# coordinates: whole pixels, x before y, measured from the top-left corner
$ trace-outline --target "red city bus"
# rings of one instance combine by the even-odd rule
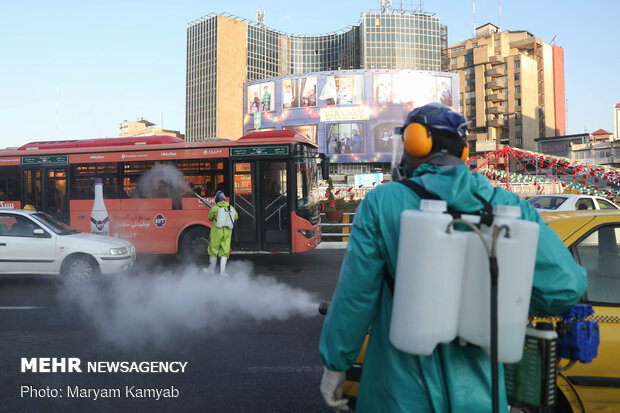
[[[40,142],[29,143],[14,151],[0,151],[0,207],[20,208],[29,204],[85,232],[91,232],[91,213],[93,209],[95,177],[102,179],[105,208],[108,214],[109,235],[131,240],[139,253],[167,254],[180,253],[196,259],[206,258],[211,224],[207,217],[210,208],[190,191],[179,193],[169,187],[154,195],[136,194],[138,179],[158,164],[173,165],[197,193],[212,203],[215,190],[222,190],[240,215],[233,234],[232,252],[275,252],[300,253],[314,249],[321,242],[318,184],[317,158],[321,157],[322,172],[327,177],[327,160],[307,138],[293,131],[254,132],[235,141],[220,139],[186,144],[182,139],[168,136]]]

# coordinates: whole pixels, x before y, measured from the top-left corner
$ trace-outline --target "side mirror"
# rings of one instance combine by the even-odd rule
[[[39,228],[35,228],[33,231],[33,235],[36,237],[43,238],[48,238],[50,237],[43,229]]]
[[[319,157],[321,161],[321,169],[322,179],[327,180],[329,177],[329,159],[325,153],[319,153]]]

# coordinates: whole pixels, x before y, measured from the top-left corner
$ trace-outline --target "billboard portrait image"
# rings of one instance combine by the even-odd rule
[[[373,79],[373,102],[376,104],[407,104],[416,102],[421,97],[416,97],[416,90],[419,89],[421,84],[428,83],[428,79],[426,77],[416,77],[409,73],[383,74],[374,74]]]
[[[394,129],[402,126],[402,123],[394,122],[387,122],[379,124],[375,127],[373,131],[374,149],[375,152],[382,152],[384,153],[392,151],[392,145],[393,139]]]
[[[363,124],[359,123],[336,123],[332,124],[327,124],[326,131],[327,152],[330,154],[363,153],[364,149],[363,132]]]
[[[453,107],[452,92],[452,83],[451,78],[447,77],[441,77],[437,76],[436,79],[437,95],[439,99],[439,102],[447,106]]]
[[[283,87],[282,98],[283,108],[295,108],[299,107],[299,91],[298,89],[299,83],[297,79],[284,79],[282,82],[282,89]]]
[[[325,84],[318,99],[326,101],[327,105],[357,105],[363,103],[363,75],[338,75],[336,76],[330,75],[325,77]]]
[[[305,77],[307,78],[289,79],[283,79],[282,84],[283,108],[294,108],[316,106],[317,98],[316,92],[317,78],[315,77]]]
[[[268,111],[274,111],[274,105],[273,95],[274,87],[274,82],[267,82],[248,86],[247,90],[248,104],[248,113],[252,113]]]
[[[374,87],[373,91],[375,104],[389,104],[393,103],[392,88],[392,74],[374,74]]]
[[[317,124],[308,124],[306,125],[291,125],[282,127],[283,130],[292,130],[297,132],[307,137],[311,141],[317,145]]]
[[[316,90],[317,86],[317,77],[308,77],[306,78],[299,79],[300,84],[301,96],[301,107],[309,107],[316,106],[317,100]]]

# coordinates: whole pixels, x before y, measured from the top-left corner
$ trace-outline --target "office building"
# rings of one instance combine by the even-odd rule
[[[129,121],[125,120],[120,123],[118,129],[118,137],[133,137],[152,136],[165,135],[183,138],[185,136],[178,131],[160,128],[161,127],[155,127],[155,124],[143,117],[139,117],[136,121]]]
[[[446,28],[440,25],[439,18],[419,10],[392,9],[389,2],[382,1],[380,10],[362,13],[360,23],[332,33],[317,35],[288,34],[263,26],[264,16],[259,10],[256,23],[229,14],[209,14],[190,23],[187,30],[186,79],[186,116],[185,129],[187,141],[203,140],[212,137],[236,139],[242,135],[244,118],[244,83],[267,78],[316,72],[358,69],[403,69],[433,71],[440,71],[442,45],[447,46]]]
[[[504,145],[536,151],[535,139],[561,135],[565,135],[565,103],[563,49],[559,46],[547,44],[527,31],[502,31],[490,23],[476,29],[476,37],[447,47],[443,70],[458,72],[460,79],[460,100],[463,113],[471,123],[469,138],[471,147],[474,152],[492,151]]]

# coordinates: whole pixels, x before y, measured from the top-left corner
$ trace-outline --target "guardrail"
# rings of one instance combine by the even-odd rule
[[[319,249],[346,249],[353,220],[355,213],[351,213],[345,212],[343,215],[343,222],[334,223],[325,221],[325,214],[321,213],[322,220],[321,224],[322,234],[322,242],[316,247]],[[338,232],[325,232],[324,228],[338,228],[342,230]]]

